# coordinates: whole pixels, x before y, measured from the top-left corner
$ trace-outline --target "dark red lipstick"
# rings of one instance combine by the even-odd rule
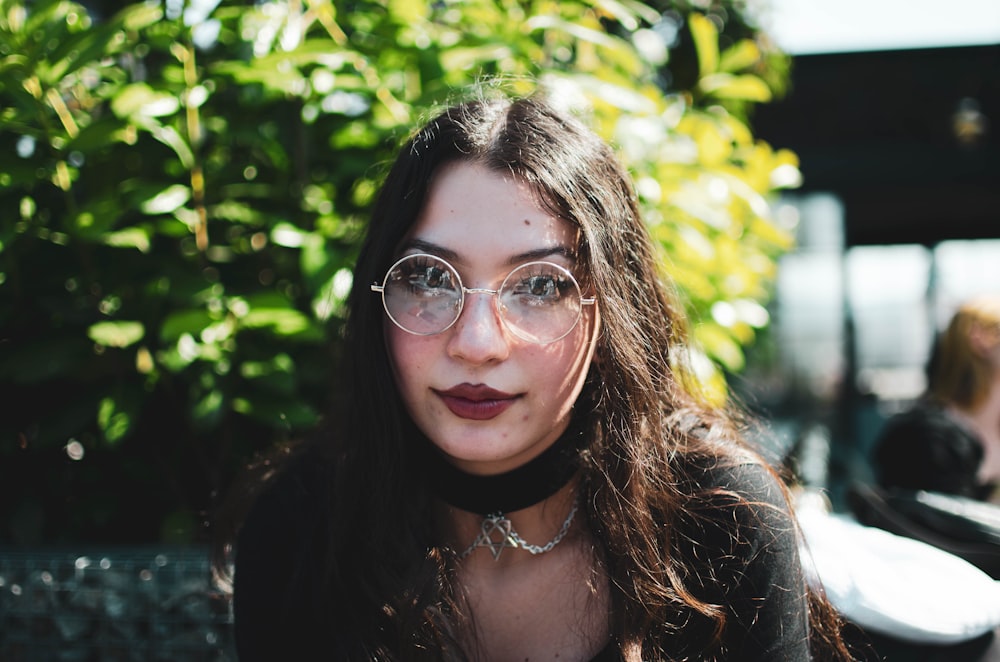
[[[435,392],[453,414],[461,418],[472,420],[489,420],[499,415],[505,411],[514,403],[518,396],[497,390],[484,385],[461,384],[446,390]]]

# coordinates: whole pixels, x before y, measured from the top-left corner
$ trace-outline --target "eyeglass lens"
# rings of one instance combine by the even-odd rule
[[[582,301],[578,284],[568,270],[556,264],[545,262],[532,262],[517,267],[507,276],[497,292],[478,289],[466,291],[456,270],[442,259],[426,254],[405,256],[391,267],[384,281],[382,292],[385,309],[392,321],[404,330],[417,335],[430,335],[442,332],[454,324],[461,313],[467,294],[497,294],[497,306],[502,320],[511,332],[524,340],[541,344],[553,342],[563,337],[573,329],[581,316]]]

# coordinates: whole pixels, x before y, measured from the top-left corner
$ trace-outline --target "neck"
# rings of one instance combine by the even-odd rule
[[[524,465],[503,474],[488,476],[468,474],[446,461],[428,442],[426,474],[428,489],[436,496],[452,507],[484,516],[518,511],[546,500],[568,484],[580,467],[579,457],[585,438],[578,424],[571,423],[569,427],[552,446]]]
[[[1000,439],[1000,374],[998,374],[985,398],[972,407],[953,407],[953,411],[957,412],[960,416],[974,431],[981,439],[992,440]]]
[[[960,414],[983,445],[983,459],[977,473],[979,480],[983,483],[1000,483],[1000,375],[999,373],[986,398],[971,409],[960,410]],[[991,500],[1000,500],[1000,492],[995,492]]]
[[[537,564],[540,560],[555,558],[575,545],[568,541],[577,537],[583,516],[578,517],[580,505],[577,495],[577,480],[573,479],[554,494],[542,501],[515,512],[484,516],[438,503],[437,514],[438,535],[450,545],[465,568],[477,567],[497,571],[524,563]]]

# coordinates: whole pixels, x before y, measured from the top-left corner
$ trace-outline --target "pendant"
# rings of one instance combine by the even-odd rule
[[[504,548],[519,548],[518,544],[512,533],[512,522],[501,513],[489,516],[485,517],[481,525],[481,532],[469,551],[477,547],[484,547],[490,550],[494,560],[498,560]]]

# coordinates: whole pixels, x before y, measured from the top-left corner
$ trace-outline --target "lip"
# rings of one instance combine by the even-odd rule
[[[498,416],[514,404],[518,396],[491,388],[485,385],[461,384],[445,390],[438,390],[434,391],[452,413],[460,418],[472,420],[489,420]]]

